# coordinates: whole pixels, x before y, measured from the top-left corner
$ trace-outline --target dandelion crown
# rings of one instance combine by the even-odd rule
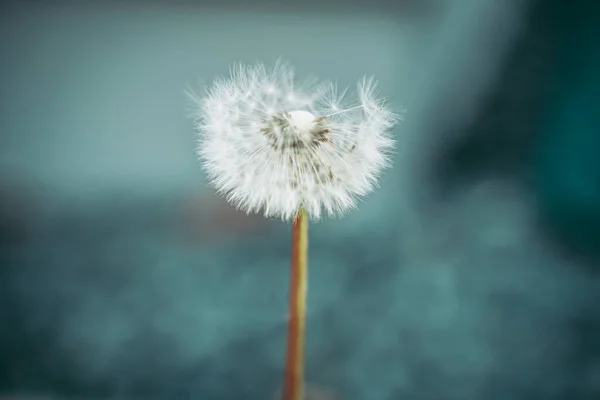
[[[333,83],[308,80],[300,84],[295,83],[293,67],[279,60],[274,66],[269,68],[260,63],[251,66],[237,65],[231,69],[230,77],[217,79],[202,97],[192,96],[195,107],[193,116],[199,135],[198,153],[212,185],[236,207],[247,212],[263,212],[266,217],[291,220],[302,207],[313,220],[317,220],[324,214],[331,216],[342,214],[356,205],[357,199],[373,190],[381,171],[389,165],[389,152],[394,145],[388,131],[398,120],[378,95],[374,79],[363,78],[357,85],[357,99],[353,102],[347,101],[346,90],[339,92]]]

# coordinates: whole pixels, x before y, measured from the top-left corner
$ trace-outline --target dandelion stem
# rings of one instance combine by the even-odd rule
[[[308,221],[307,214],[304,209],[300,209],[293,223],[292,240],[292,253],[289,294],[289,315],[284,386],[284,400],[304,400],[304,354],[306,307],[307,279]]]

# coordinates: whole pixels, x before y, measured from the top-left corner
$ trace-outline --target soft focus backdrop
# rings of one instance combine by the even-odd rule
[[[294,1],[154,1],[4,1],[0,10],[0,398],[271,400],[281,385],[285,332],[290,225],[236,212],[208,188],[194,153],[195,139],[184,89],[200,89],[236,62],[272,61],[281,56],[296,66],[299,75],[315,74],[351,86],[365,74],[374,74],[391,103],[407,110],[405,121],[395,131],[398,143],[393,169],[384,174],[380,190],[365,199],[355,213],[311,226],[307,381],[324,392],[313,399],[368,400],[593,399],[600,395],[600,286],[598,276],[600,237],[600,45],[600,3],[593,1],[448,0]]]

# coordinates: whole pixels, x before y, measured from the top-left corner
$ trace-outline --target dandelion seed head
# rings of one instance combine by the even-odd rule
[[[233,66],[229,77],[218,78],[206,91],[204,96],[193,95],[194,119],[199,136],[197,152],[212,185],[230,202],[247,213],[261,212],[267,217],[288,220],[295,216],[300,207],[305,208],[312,219],[317,220],[323,216],[338,216],[355,207],[358,199],[372,191],[376,186],[381,171],[389,166],[389,154],[394,145],[389,130],[399,120],[379,95],[374,80],[365,78],[358,83],[356,102],[349,102],[346,90],[338,91],[336,86],[328,82],[315,83],[314,79],[297,84],[293,69],[289,64],[279,61],[269,68],[262,64]]]

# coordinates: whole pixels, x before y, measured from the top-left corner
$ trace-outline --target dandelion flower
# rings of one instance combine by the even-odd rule
[[[271,69],[260,63],[250,66],[238,65],[232,68],[230,76],[217,79],[202,97],[194,95],[194,117],[200,138],[198,153],[212,185],[231,203],[248,213],[262,211],[266,217],[293,220],[289,305],[289,316],[283,396],[285,400],[304,400],[304,337],[306,313],[308,231],[308,217],[318,221],[324,214],[330,216],[340,215],[356,206],[357,199],[373,191],[382,170],[389,166],[389,153],[394,145],[389,132],[398,119],[379,96],[373,79],[364,78],[358,83],[356,101],[348,100],[347,89],[340,92],[331,82],[316,83],[313,79],[297,84],[292,67],[280,60]]]
[[[262,211],[266,217],[291,220],[302,207],[314,221],[320,219],[323,215],[338,216],[356,206],[357,199],[371,192],[376,185],[381,171],[389,165],[389,152],[394,144],[388,132],[398,119],[379,96],[374,79],[363,78],[358,84],[356,102],[348,101],[347,90],[340,91],[330,82],[316,83],[311,79],[297,85],[292,66],[279,60],[271,69],[260,63],[251,66],[237,65],[231,69],[231,75],[217,80],[208,88],[204,97],[194,96],[194,116],[200,139],[197,151],[212,185],[232,204],[248,213]]]

